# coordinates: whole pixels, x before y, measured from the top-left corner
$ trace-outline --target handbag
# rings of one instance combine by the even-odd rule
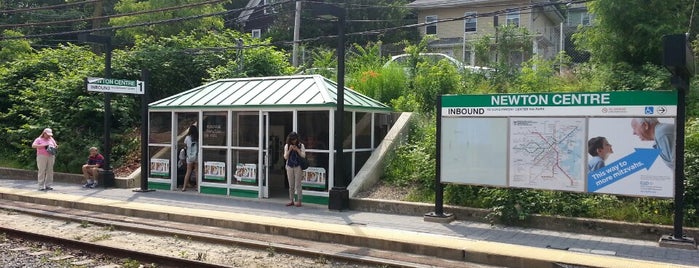
[[[56,155],[57,153],[57,148],[52,146],[47,146],[46,151],[51,155]]]
[[[308,161],[303,157],[300,157],[299,155],[299,164],[302,170],[304,170],[308,169],[309,165]]]

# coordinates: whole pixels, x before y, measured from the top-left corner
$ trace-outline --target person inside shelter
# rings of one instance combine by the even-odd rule
[[[92,188],[96,187],[98,183],[97,180],[99,173],[102,169],[104,162],[104,158],[98,151],[97,147],[91,147],[89,150],[89,156],[87,162],[82,167],[82,172],[86,182],[83,186],[85,188]]]

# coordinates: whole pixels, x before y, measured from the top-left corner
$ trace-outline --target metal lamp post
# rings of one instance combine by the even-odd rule
[[[331,4],[321,3],[314,3],[315,13],[320,16],[329,15],[337,19],[338,34],[337,53],[338,66],[337,67],[337,105],[335,113],[334,134],[335,157],[334,172],[334,183],[329,192],[329,209],[341,211],[349,208],[349,193],[345,176],[344,162],[343,141],[344,119],[344,89],[345,55],[345,30],[346,10],[342,7]]]
[[[114,174],[110,165],[111,153],[111,140],[110,135],[111,131],[110,129],[112,124],[111,119],[112,115],[111,106],[111,93],[105,92],[104,105],[105,109],[104,122],[104,150],[103,150],[105,161],[104,160],[103,170],[99,172],[103,180],[104,187],[112,187],[114,184]],[[111,67],[112,49],[111,36],[103,36],[87,34],[78,34],[78,41],[83,42],[95,43],[104,45],[105,49],[105,63],[104,78],[111,78]]]

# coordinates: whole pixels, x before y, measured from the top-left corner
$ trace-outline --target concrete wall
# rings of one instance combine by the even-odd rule
[[[407,136],[409,129],[409,123],[413,113],[402,113],[396,121],[382,141],[352,180],[348,188],[350,197],[354,197],[358,193],[376,184],[384,172],[385,164],[388,153],[395,149],[397,145],[401,143]]]
[[[0,168],[0,179],[25,180],[37,180],[37,170],[27,170],[8,168]],[[115,188],[134,188],[140,186],[140,169],[139,169],[127,178],[115,178]],[[71,183],[81,185],[86,182],[81,174],[61,173],[57,172],[54,175],[54,182]],[[100,178],[98,181],[98,185],[105,185]]]

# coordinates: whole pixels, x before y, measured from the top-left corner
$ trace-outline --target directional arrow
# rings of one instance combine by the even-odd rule
[[[649,170],[660,154],[660,149],[640,148],[635,148],[635,152],[624,157],[600,169],[588,173],[587,180],[588,192],[596,192],[602,188],[612,184],[633,174],[643,169]]]

